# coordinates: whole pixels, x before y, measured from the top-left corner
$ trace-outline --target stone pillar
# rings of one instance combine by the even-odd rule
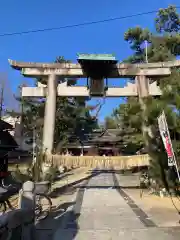
[[[34,211],[35,207],[35,193],[34,195],[35,186],[34,182],[28,181],[24,183],[21,190],[19,191],[18,208],[21,209],[27,209],[31,210],[30,209]]]
[[[54,137],[55,120],[56,110],[56,106],[57,88],[57,76],[53,74],[48,76],[47,89],[46,101],[44,119],[43,138],[43,148],[47,153],[51,153],[53,149]]]
[[[145,115],[146,108],[146,104],[144,102],[143,98],[148,97],[149,95],[149,79],[145,76],[141,75],[143,76],[136,76],[136,83],[138,94],[139,100],[142,110],[142,119],[143,117],[142,131],[145,141],[146,146],[148,147],[148,144],[147,135],[149,135],[149,131],[150,131],[149,127],[147,127],[146,122],[146,113]]]

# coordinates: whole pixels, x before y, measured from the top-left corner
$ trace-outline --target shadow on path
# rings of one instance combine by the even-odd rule
[[[37,239],[41,239],[46,240],[55,239],[53,240],[60,239],[71,240],[75,238],[76,234],[78,233],[79,227],[77,222],[80,215],[83,200],[85,189],[86,188],[79,188],[77,193],[76,200],[75,202],[68,202],[64,203],[53,209],[48,218],[36,224],[37,234]],[[90,176],[86,178],[77,181],[73,183],[68,185],[68,186],[56,188],[50,195],[53,199],[54,196],[54,198],[62,194],[71,194],[75,192],[76,190],[77,189],[73,187],[73,185],[82,184],[82,186],[86,186],[91,178],[99,174],[100,173],[94,173],[94,171],[92,171]]]
[[[122,189],[116,176],[116,174],[120,174],[121,172],[120,170],[106,169],[95,169],[89,172],[91,175],[87,177],[69,184],[65,186],[61,187],[55,189],[51,192],[50,197],[54,198],[62,194],[71,194],[75,193],[78,188],[76,199],[74,202],[68,202],[64,203],[53,209],[51,213],[47,219],[38,223],[37,223],[36,227],[37,231],[38,239],[48,240],[52,239],[55,240],[62,239],[69,240],[73,240],[77,234],[79,230],[78,219],[80,216],[84,193],[86,189],[92,189],[96,188],[101,189],[116,189],[121,196],[127,203],[137,216],[145,225],[149,227],[155,226],[154,224],[148,217],[130,198]],[[88,184],[90,179],[101,174],[107,174],[112,175],[113,179],[112,185],[110,184],[103,186],[98,185],[92,186]],[[131,188],[139,188],[134,186]]]
[[[71,240],[75,237],[77,233],[79,228],[77,222],[77,220],[79,216],[79,214],[75,214],[73,210],[69,211],[65,211],[71,206],[76,203],[74,202],[68,202],[70,203],[65,203],[59,206],[55,209],[53,209],[53,210],[47,219],[36,224],[36,227],[37,239],[49,240],[56,239],[62,239]]]
[[[98,175],[102,173],[100,170],[95,170],[97,169],[93,170],[92,170],[88,172],[88,173],[92,174],[90,176],[82,178],[82,179],[75,181],[66,185],[55,188],[49,195],[51,198],[55,198],[62,194],[69,194],[67,193],[71,194],[75,192],[76,190],[76,186],[79,184],[83,183],[83,182],[88,180],[88,181],[93,177]]]

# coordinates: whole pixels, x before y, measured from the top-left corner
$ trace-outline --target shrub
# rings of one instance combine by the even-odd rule
[[[59,174],[59,172],[57,166],[51,166],[48,170],[44,175],[43,177],[43,181],[48,181],[52,182],[56,179]]]

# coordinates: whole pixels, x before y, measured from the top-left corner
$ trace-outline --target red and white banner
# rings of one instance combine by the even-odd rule
[[[176,161],[175,156],[173,149],[171,140],[168,127],[165,114],[164,115],[164,110],[161,115],[158,118],[158,122],[160,134],[166,151],[168,158],[168,166],[172,166],[176,165]]]

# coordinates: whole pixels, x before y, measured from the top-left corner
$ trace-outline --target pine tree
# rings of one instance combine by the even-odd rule
[[[146,106],[147,125],[150,126],[153,132],[153,137],[147,137],[150,145],[150,149],[149,153],[151,157],[151,172],[155,178],[160,182],[158,183],[167,187],[166,174],[166,170],[168,170],[167,161],[167,157],[158,131],[157,118],[161,111],[164,110],[166,114],[169,127],[174,148],[179,159],[180,150],[179,134],[180,118],[179,112],[180,102],[180,96],[179,98],[180,90],[179,83],[180,72],[178,68],[174,68],[171,75],[169,77],[157,79],[150,79],[150,81],[158,80],[158,82],[163,93],[161,97],[157,98],[149,97],[145,100]],[[160,9],[155,20],[156,28],[156,33],[152,33],[147,29],[143,29],[140,27],[130,28],[125,34],[124,38],[129,43],[131,48],[134,54],[123,62],[138,63],[145,62],[145,51],[144,42],[148,41],[148,62],[157,62],[162,61],[175,60],[180,54],[180,16],[174,6],[170,6],[165,9]],[[115,110],[117,115],[121,111],[121,125],[132,130],[131,133],[136,137],[136,141],[138,142],[139,134],[139,126],[136,124],[141,123],[141,110],[137,98],[128,98],[126,105],[120,105],[119,109]],[[137,116],[134,115],[137,110]]]

